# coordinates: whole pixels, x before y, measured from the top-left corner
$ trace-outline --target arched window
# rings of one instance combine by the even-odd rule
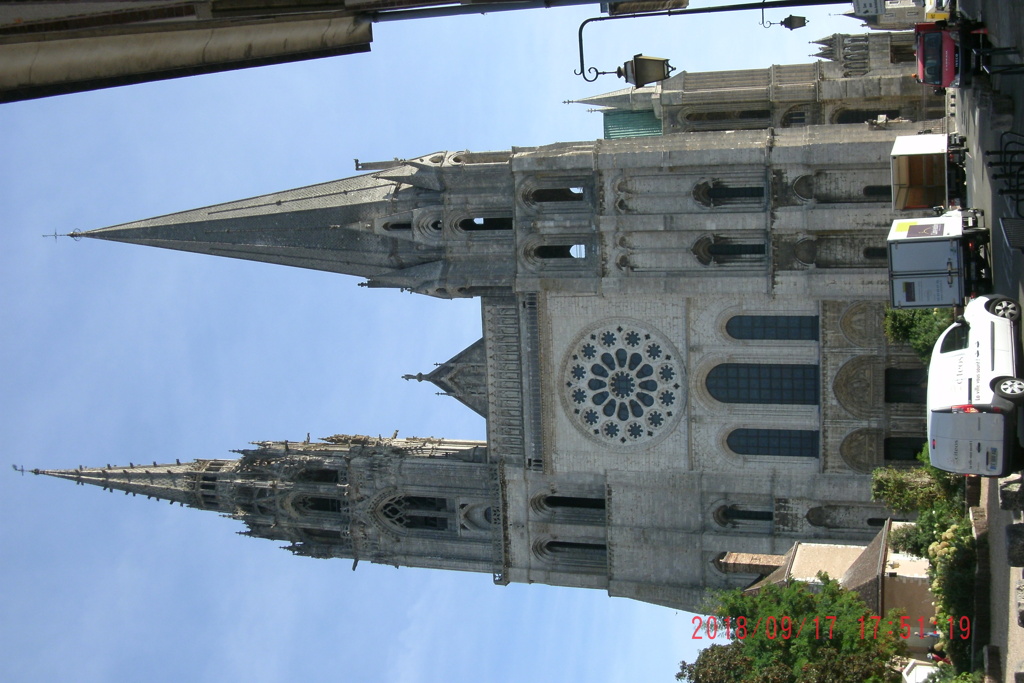
[[[720,512],[721,518],[727,522],[751,521],[760,522],[771,522],[773,519],[773,514],[771,510],[743,509],[736,505],[723,506]]]
[[[606,506],[604,498],[593,498],[570,496],[549,495],[544,497],[543,504],[550,508],[584,509],[589,510],[604,510]]]
[[[582,259],[586,257],[586,246],[583,244],[566,244],[562,245],[541,245],[535,248],[533,253],[537,258],[546,259]]]
[[[729,335],[736,339],[806,340],[819,340],[819,323],[818,316],[785,316],[763,315],[738,315],[730,318],[726,324],[726,330]]]
[[[748,244],[724,242],[718,242],[710,245],[707,250],[708,254],[714,257],[720,257],[752,255],[764,255],[766,252],[766,247],[764,243],[752,243]]]
[[[533,202],[540,203],[571,202],[576,202],[584,200],[584,191],[582,187],[562,187],[558,188],[541,188],[534,190],[530,193],[530,198]]]
[[[728,204],[762,204],[765,196],[765,189],[763,185],[744,185],[736,186],[730,185],[721,180],[715,179],[709,181],[703,181],[694,186],[693,193],[694,199],[705,206],[716,207]]]
[[[571,566],[577,568],[604,568],[607,564],[607,548],[605,544],[599,543],[562,541],[554,540],[545,542],[538,553],[541,558],[555,565]]]
[[[863,188],[864,196],[879,201],[890,202],[892,198],[892,185],[868,185]]]
[[[340,513],[342,510],[342,502],[340,499],[323,497],[308,497],[303,500],[303,504],[307,510],[314,512]]]
[[[381,513],[386,520],[393,525],[404,529],[441,531],[454,530],[455,525],[449,523],[452,516],[449,511],[448,500],[444,498],[417,496],[400,496],[389,500],[381,506]]]
[[[925,404],[927,400],[927,368],[885,368],[885,403],[904,403]]]
[[[732,430],[727,438],[727,445],[735,452],[742,455],[790,456],[815,458],[819,457],[819,432],[815,430],[769,429],[759,429],[744,428]]]
[[[814,405],[819,404],[819,369],[817,365],[726,363],[717,366],[710,371],[706,379],[707,389],[715,399],[727,403]]]
[[[730,504],[717,506],[713,513],[713,517],[716,523],[724,527],[733,528],[740,528],[746,531],[755,531],[763,533],[770,533],[774,519],[774,513],[771,505]]]
[[[459,228],[465,231],[481,231],[504,230],[511,230],[513,227],[513,219],[510,217],[479,217],[463,219],[459,223]]]

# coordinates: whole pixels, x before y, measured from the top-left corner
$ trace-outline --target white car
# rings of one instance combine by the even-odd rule
[[[991,476],[1004,476],[1019,468],[1022,449],[1018,433],[1018,411],[1024,396],[1024,381],[1019,370],[1021,305],[1016,301],[996,294],[974,298],[966,307],[962,316],[941,334],[934,347],[928,371],[927,413],[930,460],[934,466],[950,472]]]

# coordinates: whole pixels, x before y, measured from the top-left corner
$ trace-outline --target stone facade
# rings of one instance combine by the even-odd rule
[[[893,121],[886,126],[808,122],[800,126],[684,132],[654,137],[570,143],[486,153],[440,153],[371,167],[367,175],[98,230],[83,235],[357,275],[370,287],[396,287],[441,298],[480,297],[484,337],[430,373],[408,377],[428,381],[487,418],[488,443],[336,436],[321,443],[265,443],[234,461],[200,461],[187,465],[44,472],[225,512],[247,522],[252,535],[289,540],[297,553],[405,565],[492,572],[496,580],[588,587],[676,608],[697,610],[706,588],[747,585],[759,574],[721,570],[726,554],[783,555],[798,539],[866,544],[890,512],[870,501],[870,468],[911,457],[924,441],[920,366],[909,351],[886,345],[880,329],[888,289],[884,242],[893,213],[889,195],[889,152],[895,135],[930,124]]]
[[[606,137],[648,135],[657,130],[664,134],[689,131],[782,128],[831,123],[861,123],[882,117],[920,121],[944,116],[944,98],[923,90],[913,76],[916,72],[912,32],[884,32],[858,35],[837,34],[815,42],[821,60],[810,64],[776,65],[762,69],[715,72],[682,72],[660,83],[636,89],[625,89],[577,101],[598,108],[605,119]],[[653,121],[644,121],[643,113]]]

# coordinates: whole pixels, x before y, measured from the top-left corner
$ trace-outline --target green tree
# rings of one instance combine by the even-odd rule
[[[891,509],[898,512],[912,512],[931,507],[944,495],[944,491],[931,473],[922,468],[898,468],[889,466],[875,469],[872,473],[872,500],[883,502]]]
[[[722,624],[728,617],[733,643],[704,650],[693,664],[682,663],[677,679],[696,683],[732,683],[737,680],[765,683],[809,683],[828,680],[838,683],[894,683],[900,680],[896,659],[906,651],[899,634],[900,615],[893,611],[878,622],[857,594],[846,590],[826,575],[819,573],[820,588],[812,592],[805,583],[796,581],[785,585],[767,585],[753,596],[736,589],[719,594],[715,611]],[[897,625],[892,630],[886,622]]]
[[[891,509],[900,512],[915,512],[951,506],[958,508],[962,506],[963,490],[963,477],[938,469],[930,464],[928,445],[923,448],[916,458],[921,462],[922,466],[897,468],[891,466],[875,469],[872,473],[872,499],[884,503]]]
[[[889,341],[894,344],[904,343],[910,345],[922,360],[927,363],[933,347],[939,336],[953,321],[952,309],[943,308],[939,309],[887,309],[883,322],[884,333]]]

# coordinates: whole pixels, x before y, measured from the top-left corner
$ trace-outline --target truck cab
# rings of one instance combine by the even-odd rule
[[[917,57],[917,81],[938,89],[950,87],[960,87],[961,53],[957,34],[942,21],[940,22],[922,23],[915,26],[915,46]]]

